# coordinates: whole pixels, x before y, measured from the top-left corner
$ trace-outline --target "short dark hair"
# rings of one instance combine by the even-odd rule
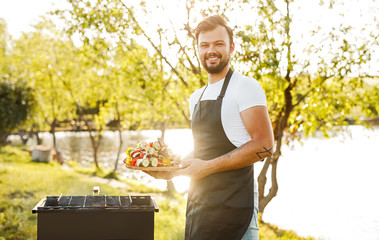
[[[206,18],[199,23],[196,28],[195,31],[196,42],[198,42],[198,39],[200,32],[212,31],[213,30],[218,26],[223,26],[227,31],[229,37],[230,45],[233,43],[233,30],[228,26],[227,25],[226,21],[222,17],[218,15],[214,15]]]

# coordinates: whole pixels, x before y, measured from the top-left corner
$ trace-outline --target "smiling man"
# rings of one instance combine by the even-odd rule
[[[253,174],[253,163],[261,161],[272,154],[273,136],[272,129],[268,114],[266,99],[263,89],[255,79],[244,76],[230,68],[230,57],[235,48],[232,30],[221,16],[211,16],[199,23],[195,31],[199,55],[202,65],[208,74],[208,84],[192,94],[190,98],[190,109],[194,142],[194,150],[191,156],[185,159],[183,163],[187,168],[178,171],[177,174],[191,176],[191,184],[188,196],[185,237],[189,239],[219,240],[224,239],[259,239],[257,221],[258,203],[257,190]]]
[[[201,63],[208,74],[208,84],[197,90],[190,96],[190,110],[192,122],[192,130],[194,142],[194,151],[181,161],[186,168],[173,172],[144,171],[152,176],[159,178],[169,179],[178,175],[185,175],[191,177],[191,184],[188,194],[186,218],[185,240],[259,240],[257,220],[258,206],[258,193],[253,174],[253,164],[264,159],[272,154],[273,134],[268,112],[265,94],[258,82],[254,79],[233,71],[230,67],[230,57],[235,48],[232,30],[221,16],[211,16],[199,23],[195,31],[197,45]]]

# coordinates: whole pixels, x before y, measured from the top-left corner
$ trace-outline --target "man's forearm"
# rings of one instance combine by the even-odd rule
[[[241,146],[226,154],[209,161],[209,167],[212,172],[218,172],[236,169],[242,168],[252,164],[255,162],[264,160],[267,157],[273,155],[273,148],[271,142],[264,143],[252,140]]]

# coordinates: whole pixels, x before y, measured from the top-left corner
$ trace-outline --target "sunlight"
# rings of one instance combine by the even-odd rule
[[[182,158],[189,154],[193,149],[193,139],[191,129],[169,129],[171,130],[166,130],[165,134],[165,138],[164,142],[167,144],[169,149],[171,149],[173,153],[178,155]],[[176,189],[179,193],[184,193],[188,190],[190,182],[190,178],[185,176],[180,176],[173,178],[173,182]],[[146,131],[141,131],[143,135],[147,136],[149,138],[145,141],[154,141],[161,136],[161,132],[158,130],[144,130]],[[152,178],[148,176],[149,184],[163,190],[166,188],[166,181]]]
[[[166,133],[165,138],[165,142],[174,153],[180,155],[181,157],[185,157],[188,154],[193,150],[193,141],[191,129],[176,129],[174,130],[167,130]]]
[[[180,176],[173,178],[173,182],[177,191],[181,193],[184,193],[188,191],[190,182],[190,178],[185,176]]]
[[[179,155],[183,158],[193,150],[193,140],[192,133],[190,129],[180,129],[176,130],[167,130],[165,138],[166,145],[167,143],[174,153]],[[177,191],[181,193],[183,193],[187,191],[189,187],[190,179],[189,177],[183,176],[178,176],[173,179],[173,182]]]

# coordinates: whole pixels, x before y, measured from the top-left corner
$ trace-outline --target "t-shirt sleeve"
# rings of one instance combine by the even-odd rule
[[[240,83],[238,87],[237,101],[238,103],[239,112],[241,112],[251,107],[258,106],[267,106],[267,103],[266,96],[263,89],[257,80],[253,78],[244,78]]]
[[[205,87],[204,85],[203,87],[193,92],[190,97],[189,102],[190,118],[192,121],[192,118],[195,106],[197,103],[199,99],[201,94],[203,91]]]

